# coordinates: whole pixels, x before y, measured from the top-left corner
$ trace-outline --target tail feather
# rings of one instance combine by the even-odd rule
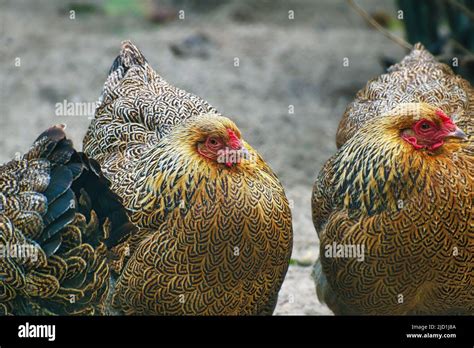
[[[62,195],[66,193],[70,188],[73,180],[73,176],[71,171],[65,165],[60,165],[52,170],[50,177],[50,181],[49,185],[47,189],[44,193],[50,205],[52,203]]]
[[[125,76],[129,69],[135,66],[143,67],[143,76],[145,77],[149,75],[152,71],[149,67],[146,59],[138,48],[129,41],[128,40],[121,43],[121,49],[119,55],[115,58],[109,71],[107,79],[104,85],[103,90],[99,99],[99,104],[101,105],[111,100],[111,92],[118,86],[120,82]]]
[[[94,160],[81,153],[80,156],[86,165],[83,173],[72,185],[72,190],[76,193],[76,197],[81,197],[89,202],[90,209],[96,212],[99,217],[106,217],[110,221],[111,229],[109,237],[103,242],[109,247],[113,247],[130,235],[136,232],[137,228],[130,222],[127,213],[122,204],[122,199],[116,194],[108,188],[110,184],[100,170],[100,165]],[[102,218],[101,223],[106,221]],[[107,190],[102,189],[105,186]]]
[[[39,136],[28,153],[21,158],[0,166],[0,244],[26,244],[38,251],[38,260],[7,258],[0,259],[0,313],[7,314],[100,314],[105,313],[105,303],[109,290],[109,270],[105,240],[108,236],[118,240],[115,231],[125,235],[131,232],[127,216],[117,196],[110,191],[108,182],[103,176],[97,163],[91,161],[84,155],[75,151],[71,141],[66,138],[63,124],[48,129]],[[79,204],[86,195],[90,196],[89,205],[85,208]]]
[[[129,68],[135,65],[139,65],[143,66],[147,64],[147,60],[138,48],[128,40],[126,40],[121,43],[121,47],[120,54],[116,58],[113,63],[109,71],[109,75],[118,70],[122,70],[125,74]]]
[[[48,257],[54,255],[58,250],[61,246],[62,242],[62,236],[59,234],[55,234],[53,237],[49,238],[46,242],[42,243],[41,247],[45,253]]]

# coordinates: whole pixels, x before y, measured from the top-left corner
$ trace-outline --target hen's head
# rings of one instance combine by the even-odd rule
[[[440,148],[444,143],[453,138],[463,139],[467,138],[466,134],[459,128],[455,124],[452,119],[448,116],[440,109],[424,103],[408,103],[401,104],[389,113],[389,116],[393,116],[397,118],[393,124],[394,129],[401,138],[401,139],[411,145],[414,150],[425,150],[433,152]]]
[[[225,117],[214,115],[201,115],[189,121],[186,141],[191,147],[191,151],[195,151],[200,157],[212,162],[230,167],[237,165],[248,156],[248,152],[244,145],[240,131],[234,123],[229,119]]]

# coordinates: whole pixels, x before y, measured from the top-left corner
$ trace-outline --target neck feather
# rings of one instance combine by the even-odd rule
[[[360,213],[370,215],[374,215],[386,210],[396,211],[402,209],[414,193],[424,190],[430,178],[429,171],[428,154],[413,149],[396,134],[383,137],[366,134],[357,134],[344,145],[336,156],[334,164],[335,181],[335,199],[347,209],[351,215]]]

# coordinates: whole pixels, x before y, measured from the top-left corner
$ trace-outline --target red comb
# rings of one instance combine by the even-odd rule
[[[241,142],[232,129],[227,129],[227,132],[229,136],[229,140],[228,145],[233,149],[240,149],[242,146]]]
[[[451,118],[444,113],[441,109],[437,109],[439,110],[436,110],[436,115],[440,117],[443,121],[450,121],[452,122]]]

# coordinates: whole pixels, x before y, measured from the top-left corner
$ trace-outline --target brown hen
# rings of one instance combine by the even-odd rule
[[[473,130],[474,93],[470,85],[444,65],[438,63],[418,44],[413,52],[386,74],[369,82],[347,109],[339,128],[337,140],[340,149],[323,167],[314,186],[312,201],[313,222],[320,238],[320,258],[316,263],[314,272],[318,297],[337,314],[474,314],[474,291],[472,274],[474,267],[474,233],[473,200],[474,183]]]
[[[133,223],[139,228],[117,251],[118,259],[116,269],[119,275],[113,297],[113,307],[126,314],[256,315],[272,313],[277,301],[278,293],[288,267],[292,244],[291,213],[283,189],[276,176],[255,150],[242,139],[241,132],[231,120],[222,116],[204,100],[168,84],[149,65],[139,50],[129,42],[124,42],[120,54],[113,64],[101,98],[102,102],[84,140],[85,152],[100,163],[107,178],[111,180],[113,191],[121,197]]]

